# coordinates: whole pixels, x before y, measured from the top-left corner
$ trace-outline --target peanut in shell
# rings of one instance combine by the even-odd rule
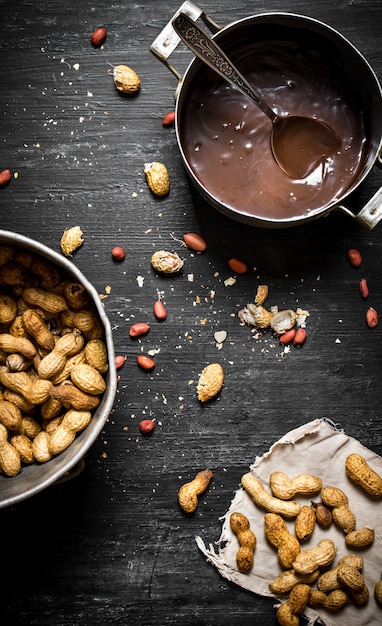
[[[189,514],[194,512],[198,505],[198,496],[205,492],[213,476],[213,472],[207,468],[197,473],[194,479],[189,482],[182,485],[178,492],[178,502],[183,511]]]
[[[382,497],[382,477],[377,472],[373,470],[364,458],[358,454],[351,454],[346,458],[345,465],[347,474],[350,479],[359,485],[369,494],[376,497]]]
[[[373,529],[366,526],[362,528],[352,531],[346,535],[345,540],[347,547],[354,548],[365,548],[373,543],[375,534]]]

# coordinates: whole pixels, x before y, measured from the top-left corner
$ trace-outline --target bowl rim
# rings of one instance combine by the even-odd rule
[[[117,379],[114,347],[110,322],[103,305],[95,288],[76,265],[71,261],[46,245],[31,238],[15,232],[0,229],[0,245],[18,246],[40,255],[74,278],[83,285],[89,295],[102,323],[105,334],[104,338],[107,348],[109,366],[107,374],[107,388],[99,406],[93,415],[90,424],[76,438],[69,448],[46,463],[23,466],[22,470],[16,477],[7,477],[0,475],[0,482],[3,483],[0,490],[0,509],[10,506],[35,495],[50,486],[68,479],[72,475],[77,476],[84,467],[83,458],[100,434],[109,416],[114,404],[117,388]],[[40,468],[38,474],[46,474],[38,484],[33,484],[33,477],[24,477],[29,468],[32,473],[34,467]],[[28,485],[25,490],[17,492],[17,487],[20,483]]]

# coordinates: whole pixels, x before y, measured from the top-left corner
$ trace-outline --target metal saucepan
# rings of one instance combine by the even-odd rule
[[[151,51],[177,76],[176,105],[176,135],[185,167],[191,179],[202,196],[219,211],[235,220],[255,226],[277,228],[298,225],[327,214],[335,209],[341,210],[370,230],[382,219],[382,187],[356,215],[342,203],[356,190],[375,165],[382,166],[382,90],[374,71],[358,50],[340,33],[324,23],[308,17],[289,13],[265,13],[242,19],[222,28],[217,25],[197,6],[187,1],[178,9],[195,21],[200,18],[211,30],[214,38],[246,78],[258,87],[264,98],[279,115],[294,114],[308,115],[327,122],[342,140],[338,151],[305,178],[294,180],[279,168],[272,155],[269,139],[269,121],[256,106],[198,59],[192,60],[183,77],[170,64],[168,59],[180,41],[172,26],[172,19],[152,44]]]

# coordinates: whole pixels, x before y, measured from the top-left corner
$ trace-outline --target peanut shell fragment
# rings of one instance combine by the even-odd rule
[[[65,230],[61,238],[60,246],[62,251],[65,256],[69,256],[77,249],[82,246],[84,240],[82,238],[83,232],[79,226],[75,226]]]
[[[259,304],[249,304],[246,310],[247,310],[249,315],[248,322],[246,318],[245,320],[247,323],[252,324],[257,328],[262,329],[267,329],[270,327],[273,316],[272,312],[267,310],[266,308]]]
[[[113,75],[114,83],[118,91],[125,94],[133,94],[139,91],[141,82],[139,76],[133,69],[128,66],[120,64],[114,67],[113,70]]]
[[[152,255],[151,260],[152,267],[157,271],[167,274],[172,273],[176,273],[180,271],[184,264],[183,260],[179,256],[177,253],[174,253],[163,250],[159,250]]]
[[[169,174],[167,168],[164,164],[160,162],[155,161],[150,163],[146,163],[144,167],[144,171],[146,175],[146,179],[149,187],[153,194],[157,196],[164,196],[168,194],[170,189],[170,185]]]
[[[224,380],[224,374],[223,369],[219,363],[213,363],[205,367],[200,375],[197,387],[197,392],[198,398],[201,402],[205,402],[216,396],[222,388]]]
[[[279,335],[281,335],[290,329],[294,326],[297,320],[297,314],[292,310],[288,309],[286,310],[282,310],[276,313],[272,318],[270,324],[272,329]]]
[[[268,296],[268,293],[269,289],[267,285],[259,285],[257,289],[256,295],[255,298],[255,304],[260,305],[264,303]]]

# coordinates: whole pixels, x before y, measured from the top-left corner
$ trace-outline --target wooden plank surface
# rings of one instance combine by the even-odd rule
[[[1,166],[19,174],[0,193],[0,228],[30,236],[57,251],[64,228],[81,225],[85,244],[72,258],[101,294],[112,288],[104,304],[112,325],[116,353],[127,355],[112,413],[104,431],[87,455],[81,476],[0,512],[3,535],[1,602],[1,624],[60,625],[114,624],[223,626],[277,623],[272,601],[246,592],[222,578],[200,553],[193,539],[199,534],[208,544],[220,538],[221,520],[250,464],[288,430],[325,416],[380,455],[382,451],[381,407],[382,397],[381,329],[367,329],[364,312],[369,304],[382,312],[381,225],[369,232],[341,213],[299,227],[280,231],[251,228],[224,217],[205,202],[191,184],[184,169],[173,128],[162,128],[162,116],[174,107],[175,77],[148,51],[152,42],[180,5],[176,2],[129,2],[21,0],[16,4],[0,0],[0,68]],[[263,3],[222,1],[201,6],[218,23],[224,25],[258,12],[284,10],[312,16],[341,31],[367,58],[378,78],[382,78],[380,43],[382,1],[375,0],[278,3],[272,0]],[[254,299],[258,282],[269,285],[268,304],[293,309],[299,306],[309,311],[307,344],[285,354],[271,332],[258,337],[239,322],[238,311]],[[214,479],[194,515],[186,518],[177,505],[177,490],[205,466],[214,470]],[[196,399],[196,381],[205,364],[218,361],[225,371],[225,387],[217,400],[203,407]],[[144,164],[155,160],[165,162],[170,172],[171,194],[157,200],[145,185]],[[121,97],[114,87],[110,66],[121,63],[132,66],[143,81],[137,97]],[[186,260],[180,276],[161,277],[149,266],[152,253],[158,249],[175,250]],[[359,210],[381,184],[381,172],[375,167],[349,203]],[[209,244],[205,254],[195,255],[181,245],[184,232],[199,232]],[[226,261],[237,255],[253,269],[229,287],[223,281],[232,275]],[[134,357],[142,350],[158,349],[153,373],[138,370]],[[127,331],[134,321],[149,321],[152,330],[143,340],[131,340]],[[155,322],[151,308],[160,292],[169,314],[164,323]],[[109,33],[102,50],[90,46],[90,33],[103,24]],[[183,73],[192,56],[182,45],[174,52],[174,65]],[[346,256],[349,247],[359,248],[365,261],[359,271],[351,267]],[[154,436],[142,438],[137,425],[143,418],[156,418]],[[368,278],[371,294],[366,303],[357,290],[361,275]],[[114,264],[110,251],[116,244],[126,248],[125,262]],[[213,332],[226,329],[228,337],[221,351],[216,348]]]

